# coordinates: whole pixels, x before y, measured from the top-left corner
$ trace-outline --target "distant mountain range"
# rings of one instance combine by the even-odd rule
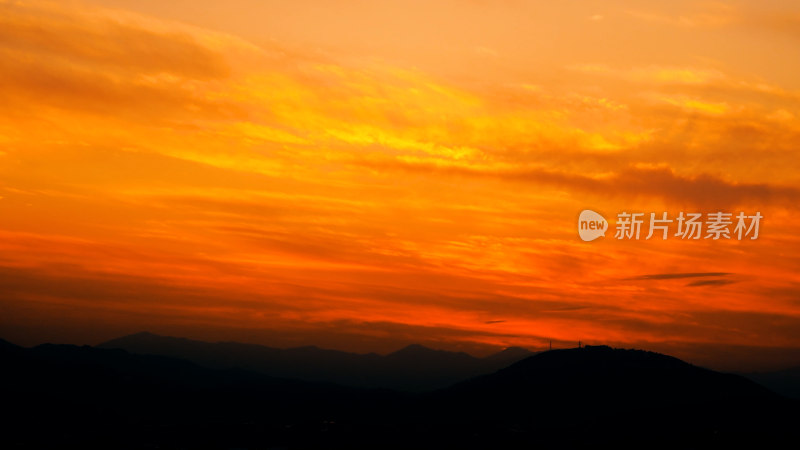
[[[313,346],[279,349],[259,345],[230,342],[211,343],[181,338],[161,336],[143,332],[108,341],[97,346],[106,349],[122,349],[135,354],[167,356],[184,359],[205,367],[221,369],[235,368],[250,370],[272,376],[310,381],[329,382],[355,387],[382,388],[419,392],[446,387],[456,382],[480,375],[494,372],[533,354],[524,348],[512,347],[484,358],[477,358],[465,353],[435,350],[419,345],[410,345],[393,353],[383,356],[374,353],[360,354],[318,348]]]
[[[26,349],[0,340],[0,395],[6,415],[0,423],[0,448],[205,448],[209,449],[314,448],[348,449],[467,448],[796,448],[800,440],[800,402],[780,396],[743,377],[706,370],[665,355],[637,350],[625,350],[599,346],[543,352],[527,357],[493,373],[481,375],[432,392],[414,393],[340,386],[332,383],[291,380],[240,368],[211,368],[170,356],[134,354],[125,350],[48,344]],[[472,357],[413,346],[385,357],[360,355],[369,358],[407,363],[423,354],[420,367],[445,367],[431,360],[473,361]],[[140,334],[133,341],[165,339],[192,348],[238,344],[212,344]],[[291,349],[297,353],[328,354],[323,349]],[[288,350],[258,349],[279,354]]]
[[[382,409],[384,405],[403,405],[403,396],[390,391],[369,391],[329,384],[280,379],[240,369],[218,370],[204,368],[182,359],[150,355],[135,355],[123,350],[47,344],[27,349],[0,340],[0,395],[6,415],[0,423],[0,448],[71,448],[94,449],[149,448],[250,448],[256,441],[268,447],[279,446],[286,442],[309,444],[313,449],[315,440],[326,438],[319,433],[321,422],[346,420],[363,411]]]

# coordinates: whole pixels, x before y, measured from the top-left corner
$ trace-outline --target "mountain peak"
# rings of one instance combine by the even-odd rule
[[[132,338],[136,337],[141,338],[154,338],[165,337],[148,331],[142,331],[140,332],[135,333],[125,336],[121,337],[124,338]]]
[[[534,353],[527,349],[520,347],[508,347],[498,352],[487,356],[484,359],[488,361],[494,361],[504,365],[516,362],[534,354]]]
[[[412,357],[417,356],[429,356],[433,357],[438,356],[449,356],[461,358],[475,358],[466,353],[435,349],[419,344],[411,344],[386,356],[390,358],[400,356]]]
[[[512,346],[513,347],[508,347],[504,349],[497,353],[495,354],[498,355],[503,354],[507,355],[528,354],[532,354],[532,352],[531,351],[527,349],[522,347]]]
[[[443,350],[432,349],[420,344],[412,344],[387,355],[385,359],[394,363],[401,363],[408,367],[420,366],[421,367],[438,367],[438,370],[449,365],[471,365],[481,360],[463,352],[455,352]]]
[[[402,353],[431,352],[436,352],[437,350],[432,349],[423,345],[414,343],[416,344],[411,344],[393,353],[399,353],[404,352]]]
[[[129,341],[140,341],[144,340],[165,339],[169,339],[169,337],[160,335],[147,331],[141,331],[139,332],[114,338],[106,342]],[[105,344],[100,344],[101,346]]]
[[[175,357],[188,357],[188,355],[197,353],[206,349],[213,344],[179,337],[164,336],[152,333],[147,331],[143,331],[113,339],[97,345],[96,348],[111,349],[123,349],[132,353],[161,355]]]

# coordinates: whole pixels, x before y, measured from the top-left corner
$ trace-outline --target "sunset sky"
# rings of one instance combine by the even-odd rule
[[[583,342],[662,351],[701,364],[727,369],[780,367],[800,363],[800,120],[800,5],[795,1],[688,2],[421,0],[385,1],[130,0],[41,2],[0,1],[0,337],[25,346],[48,342],[89,344],[140,331],[207,340],[234,340],[283,347],[307,345],[383,354],[413,342],[480,355],[514,345],[535,349]],[[616,240],[612,232],[592,243],[579,240],[576,218],[586,208],[613,220],[618,212],[740,212],[763,215],[758,239]]]

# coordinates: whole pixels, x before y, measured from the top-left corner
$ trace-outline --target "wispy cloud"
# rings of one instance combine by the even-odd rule
[[[701,286],[721,286],[731,284],[736,282],[735,280],[719,279],[714,280],[700,280],[691,282],[686,285],[689,286],[696,287]]]
[[[370,166],[413,172],[447,174],[455,176],[488,177],[514,182],[523,182],[563,189],[568,189],[605,197],[629,197],[646,196],[708,207],[726,208],[743,204],[791,204],[800,199],[800,189],[789,186],[779,186],[762,183],[741,183],[729,182],[707,174],[692,177],[679,175],[668,168],[650,168],[630,167],[615,173],[594,177],[581,174],[565,173],[540,168],[522,169],[484,169],[454,166],[444,166],[426,163],[394,161],[374,162],[370,161],[363,164]]]
[[[677,279],[689,278],[710,277],[719,277],[731,275],[730,273],[722,272],[706,272],[702,273],[672,273],[652,274],[644,275],[628,278],[628,280],[654,280]]]

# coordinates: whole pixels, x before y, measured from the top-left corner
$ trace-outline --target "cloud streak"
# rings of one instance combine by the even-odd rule
[[[688,278],[709,277],[718,277],[731,275],[730,273],[722,272],[706,272],[704,273],[673,273],[651,274],[628,278],[628,280],[655,280],[678,279]]]
[[[626,197],[649,196],[682,203],[710,207],[726,208],[744,204],[773,204],[790,205],[800,199],[800,189],[789,186],[772,185],[765,183],[740,183],[726,181],[708,174],[703,174],[696,176],[682,176],[667,168],[647,168],[629,167],[615,173],[594,177],[585,175],[560,172],[542,168],[520,169],[478,169],[465,167],[391,161],[392,162],[365,162],[364,165],[411,172],[434,173],[447,175],[492,178],[513,182],[531,183],[561,189],[566,189],[608,197]]]

